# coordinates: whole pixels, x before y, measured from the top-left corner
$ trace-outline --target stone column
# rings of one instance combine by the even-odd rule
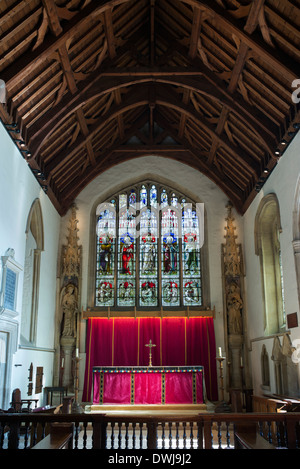
[[[296,239],[298,240],[293,240],[292,245],[293,243],[293,247],[295,259],[295,264],[297,279],[298,297],[300,303],[300,240]]]
[[[81,280],[81,263],[82,249],[79,243],[76,213],[76,205],[72,206],[67,239],[67,245],[62,246],[62,252],[60,262],[59,295],[58,307],[59,313],[59,319],[58,323],[59,331],[59,360],[55,360],[57,368],[56,373],[60,380],[60,385],[66,387],[70,392],[74,392],[74,379],[75,357],[79,352],[79,338],[80,302]]]
[[[226,241],[222,246],[222,263],[223,285],[224,311],[224,325],[225,341],[228,359],[227,364],[228,368],[227,379],[227,390],[238,389],[242,391],[245,386],[243,374],[244,366],[248,363],[244,354],[244,348],[246,331],[245,322],[244,279],[243,265],[242,246],[236,242],[237,236],[235,233],[234,218],[232,214],[232,203],[227,204],[228,215],[226,219],[227,223],[225,227],[226,233],[224,237]]]
[[[62,378],[62,386],[66,387],[69,393],[74,391],[74,376],[73,372],[74,368],[73,358],[76,341],[75,337],[62,337],[61,342],[62,354],[64,362],[63,370],[64,370]]]
[[[231,387],[241,389],[243,385],[242,373],[241,360],[242,356],[243,336],[235,334],[237,335],[229,335],[228,339],[228,343],[231,354]]]

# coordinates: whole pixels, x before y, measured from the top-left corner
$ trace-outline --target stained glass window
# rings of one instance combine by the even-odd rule
[[[155,184],[140,184],[121,193],[108,202],[99,205],[97,212],[97,254],[95,306],[101,307],[134,308],[163,308],[197,307],[202,306],[201,252],[203,227],[200,222],[195,206],[180,194]]]
[[[95,302],[96,306],[114,306],[114,276],[115,254],[116,228],[116,218],[115,205],[113,204],[106,205],[103,209],[97,216],[96,234],[97,236],[97,252],[96,275],[96,297]]]
[[[201,281],[200,258],[200,239],[199,224],[196,212],[190,207],[185,206],[183,211],[182,222],[182,254],[183,264],[182,268],[183,274],[183,304],[187,306],[201,305]]]

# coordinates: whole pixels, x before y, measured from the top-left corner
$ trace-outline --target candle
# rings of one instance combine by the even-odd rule
[[[62,358],[62,365],[61,365],[63,369],[64,367],[64,358]]]
[[[243,364],[243,359],[241,355],[240,361],[240,365],[242,368]]]
[[[219,357],[222,357],[222,350],[220,346],[219,349]]]
[[[76,348],[76,358],[80,357],[79,356],[79,350],[80,349]]]

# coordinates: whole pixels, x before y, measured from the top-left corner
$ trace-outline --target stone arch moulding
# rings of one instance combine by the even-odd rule
[[[32,204],[29,213],[27,221],[25,232],[27,237],[29,231],[33,229],[34,231],[33,235],[34,235],[37,245],[37,249],[44,252],[44,228],[42,212],[40,201],[37,197]]]
[[[28,215],[25,232],[26,236],[26,249],[27,251],[28,236],[30,232],[35,240],[36,246],[33,252],[31,280],[31,286],[29,282],[28,287],[31,291],[29,298],[31,304],[25,310],[24,305],[26,305],[25,289],[26,287],[24,282],[23,289],[23,302],[21,322],[21,341],[26,345],[34,345],[36,341],[38,310],[39,293],[40,273],[40,268],[41,252],[44,251],[44,231],[43,216],[40,201],[37,197],[32,204]],[[24,281],[27,277],[25,271],[24,273]],[[29,327],[24,325],[29,324]]]
[[[263,198],[260,203],[256,214],[254,227],[255,249],[255,254],[259,257],[260,265],[263,302],[264,327],[266,336],[276,334],[285,330],[285,318],[283,296],[282,271],[281,262],[280,234],[282,231],[280,217],[280,209],[278,200],[276,194],[270,193]]]
[[[293,220],[293,240],[292,242],[294,254],[297,286],[298,294],[298,301],[300,306],[300,175],[296,185],[295,197],[294,201]]]
[[[122,185],[118,184],[95,199],[94,203],[91,205],[90,216],[89,258],[88,265],[88,292],[87,299],[88,308],[94,309],[95,285],[96,239],[96,210],[99,204],[103,203],[107,200],[114,196],[117,196],[123,192],[128,191],[133,187],[140,186],[143,184],[153,184],[159,187],[164,187],[170,192],[174,191],[179,195],[187,198],[189,203],[202,203],[197,196],[194,196],[188,189],[186,193],[184,188],[177,184],[175,184],[162,177],[148,174],[143,177],[141,177],[134,179],[132,178]],[[207,241],[208,237],[207,224],[207,216],[205,206],[204,207],[204,243],[201,249],[202,250],[201,261],[202,269],[206,274],[206,278],[209,279],[208,252],[208,248]],[[207,280],[202,284],[203,304],[202,309],[210,304],[210,296],[209,281]]]
[[[260,220],[263,214],[268,207],[272,204],[276,204],[276,222],[278,230],[281,234],[282,231],[280,215],[280,211],[279,202],[277,197],[275,193],[270,193],[263,198],[260,203],[256,214],[255,221],[254,229],[255,241],[255,251],[256,255],[259,255],[261,236],[261,229],[259,225]]]

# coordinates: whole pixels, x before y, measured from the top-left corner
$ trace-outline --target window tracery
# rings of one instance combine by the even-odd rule
[[[171,190],[166,187],[151,183],[144,183],[128,189],[98,205],[96,212],[96,266],[95,307],[155,308],[201,307],[203,303],[202,296],[201,249],[203,237],[203,222],[196,205],[180,194]]]

